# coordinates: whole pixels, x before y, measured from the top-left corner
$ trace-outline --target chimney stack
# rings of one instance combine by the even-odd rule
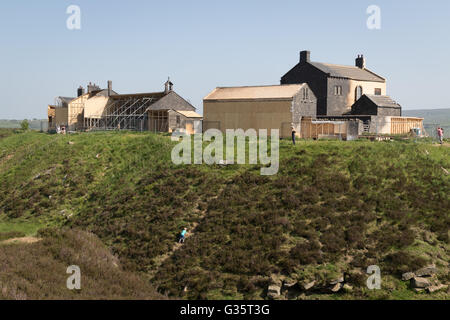
[[[310,62],[310,51],[301,51],[300,54],[300,61],[301,63],[305,63]]]
[[[173,90],[173,84],[170,80],[170,79],[169,77],[165,84],[165,88],[164,93],[167,94]]]
[[[361,54],[360,56],[359,54],[355,61],[355,66],[359,68],[364,69],[365,67],[365,59],[363,55]]]
[[[83,95],[84,95],[84,89],[81,85],[77,90],[77,97],[79,97]]]
[[[111,96],[112,94],[112,81],[110,80],[108,80],[107,85],[108,92],[108,96]]]
[[[87,93],[92,93],[94,91],[100,90],[100,87],[95,84],[96,83],[92,84],[90,81],[87,87]]]

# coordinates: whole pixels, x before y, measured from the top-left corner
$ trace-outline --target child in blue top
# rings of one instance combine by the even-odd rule
[[[181,233],[180,235],[180,239],[179,241],[180,243],[184,243],[185,237],[186,237],[187,229],[188,228],[184,228]]]

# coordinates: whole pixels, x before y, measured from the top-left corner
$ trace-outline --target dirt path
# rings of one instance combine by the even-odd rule
[[[0,242],[0,244],[29,244],[38,242],[42,240],[41,238],[31,237],[22,237],[18,238],[13,238],[5,240]]]
[[[183,244],[176,242],[168,252],[164,254],[154,258],[155,266],[148,274],[152,280],[156,274],[158,270],[165,261],[172,257],[174,253],[183,247]],[[206,217],[207,209],[203,210],[199,209],[197,204],[193,214],[197,214],[199,222],[193,222],[188,230],[188,233],[185,241],[189,241],[189,239],[195,235],[197,228],[200,222]],[[218,195],[224,190],[222,189],[218,191],[216,196],[210,198],[208,201],[211,201],[218,198]]]
[[[450,147],[450,143],[444,142],[446,143],[441,144],[443,145],[439,144],[434,144],[431,146],[436,147]]]

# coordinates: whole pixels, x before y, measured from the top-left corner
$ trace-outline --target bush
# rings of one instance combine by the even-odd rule
[[[21,130],[26,131],[30,130],[29,129],[29,124],[28,119],[27,121],[26,119],[22,121],[21,124]]]

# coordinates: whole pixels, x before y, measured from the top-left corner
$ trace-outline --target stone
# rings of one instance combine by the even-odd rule
[[[271,284],[273,285],[269,285],[268,289],[268,293],[267,294],[268,298],[273,299],[278,298],[281,294],[281,287],[277,285]]]
[[[74,145],[74,142],[70,141],[67,143],[70,145]]]
[[[343,284],[339,282],[337,283],[331,288],[331,292],[335,293],[339,291],[340,291],[343,286]]]
[[[429,280],[425,278],[419,277],[415,277],[410,280],[411,286],[411,287],[416,288],[420,288],[424,289],[430,286],[431,286],[431,284]]]
[[[290,288],[294,287],[297,283],[297,281],[289,278],[284,281],[283,286],[286,288]]]
[[[306,294],[303,293],[301,294],[297,297],[297,300],[306,300]]]
[[[418,277],[429,277],[437,273],[437,270],[435,266],[433,265],[422,268],[416,271],[415,274]]]
[[[403,281],[407,281],[415,277],[415,274],[412,272],[407,272],[402,274],[402,279]]]
[[[270,277],[270,284],[276,285],[281,287],[282,283],[281,277],[279,275],[273,274]]]
[[[303,289],[305,290],[309,290],[309,289],[313,288],[316,283],[315,279],[314,281],[312,281],[303,285]]]
[[[344,284],[342,288],[345,292],[349,292],[353,291],[353,287],[348,284]]]
[[[440,284],[438,285],[429,286],[427,289],[427,292],[430,293],[431,293],[447,289],[448,287],[448,285]]]

